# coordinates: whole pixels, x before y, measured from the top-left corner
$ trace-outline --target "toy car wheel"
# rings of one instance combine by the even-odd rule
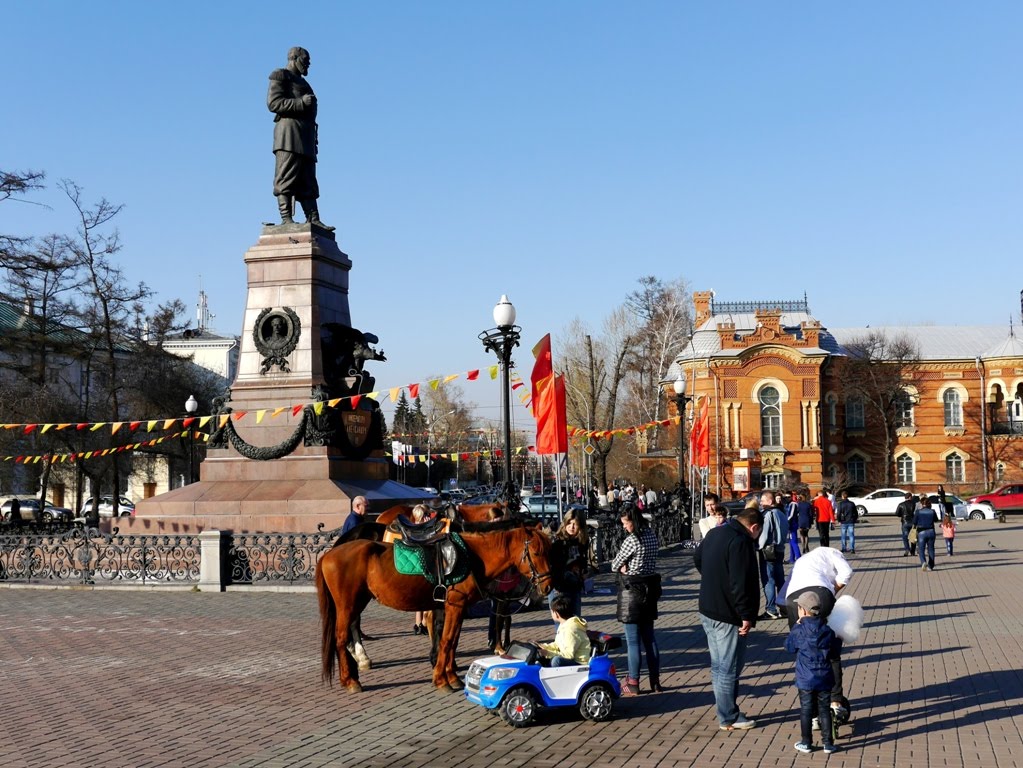
[[[613,706],[614,696],[612,689],[607,684],[597,683],[587,687],[583,692],[580,698],[579,708],[582,716],[586,719],[597,722],[605,721],[610,718]]]
[[[500,706],[500,713],[505,722],[515,727],[525,727],[533,721],[537,708],[536,696],[526,687],[518,687],[511,690],[503,699]]]

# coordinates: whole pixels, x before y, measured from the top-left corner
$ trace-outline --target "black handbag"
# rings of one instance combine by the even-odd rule
[[[620,573],[618,577],[617,616],[618,620],[623,623],[637,623],[641,621],[657,619],[657,602],[662,593],[660,574],[652,574],[633,576]]]

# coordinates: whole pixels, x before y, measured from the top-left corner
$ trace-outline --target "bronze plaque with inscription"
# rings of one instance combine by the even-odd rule
[[[369,413],[362,411],[344,411],[341,413],[343,425],[349,442],[353,447],[360,447],[367,439],[372,422],[372,417]]]

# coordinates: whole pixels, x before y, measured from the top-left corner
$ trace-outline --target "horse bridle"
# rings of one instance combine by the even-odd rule
[[[523,557],[529,564],[531,576],[529,581],[530,591],[539,585],[540,580],[545,578],[550,579],[550,571],[539,573],[531,556],[529,547],[531,542],[531,538],[527,535],[525,539]]]

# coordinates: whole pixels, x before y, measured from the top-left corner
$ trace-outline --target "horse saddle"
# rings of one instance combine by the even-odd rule
[[[436,517],[428,518],[421,523],[416,523],[400,514],[395,520],[395,524],[403,540],[408,544],[417,544],[423,546],[435,543],[445,538],[448,532],[450,521],[446,518]]]
[[[422,575],[434,585],[450,586],[464,580],[469,572],[468,558],[465,544],[459,535],[445,533],[442,526],[426,536],[427,531],[417,531],[410,535],[405,526],[400,523],[398,527],[402,529],[402,538],[393,542],[395,565],[399,572],[408,575]],[[413,528],[423,527],[412,523]]]

